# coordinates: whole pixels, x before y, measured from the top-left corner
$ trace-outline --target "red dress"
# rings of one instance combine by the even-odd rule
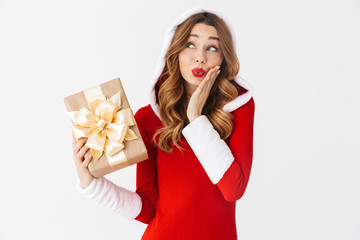
[[[246,188],[249,179],[252,163],[253,139],[254,101],[252,97],[247,103],[232,112],[233,116],[234,128],[232,135],[226,142],[230,149],[235,159],[217,184],[213,184],[184,136],[180,144],[185,150],[181,151],[174,146],[172,153],[167,153],[154,146],[152,138],[157,129],[163,126],[160,120],[149,105],[138,110],[135,118],[148,151],[149,159],[137,164],[136,185],[136,192],[141,197],[142,209],[140,213],[135,219],[148,225],[142,238],[144,240],[150,239],[163,240],[185,239],[189,240],[210,239],[221,239],[232,240],[237,238],[235,213],[236,201],[242,197]]]

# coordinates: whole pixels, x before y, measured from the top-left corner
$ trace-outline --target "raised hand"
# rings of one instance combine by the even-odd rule
[[[90,185],[94,178],[90,172],[88,168],[88,166],[92,158],[92,155],[90,154],[85,155],[89,148],[85,145],[87,138],[80,138],[77,142],[74,136],[74,134],[72,134],[73,138],[73,157],[75,165],[77,169],[77,173],[80,181],[81,186],[85,188]]]
[[[211,89],[214,83],[216,78],[220,72],[219,68],[221,67],[219,66],[215,66],[214,68],[210,69],[207,73],[207,74],[190,98],[189,103],[187,109],[187,115],[190,122],[191,122],[195,119],[200,116],[203,108],[208,98]]]

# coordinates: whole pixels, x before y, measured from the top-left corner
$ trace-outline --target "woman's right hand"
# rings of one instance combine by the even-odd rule
[[[85,156],[86,152],[90,149],[85,145],[87,138],[80,138],[77,142],[74,136],[74,134],[72,134],[73,138],[73,157],[75,165],[77,169],[78,178],[79,178],[81,186],[84,188],[88,187],[90,184],[94,179],[88,168],[88,166],[92,158],[92,156],[90,153]]]

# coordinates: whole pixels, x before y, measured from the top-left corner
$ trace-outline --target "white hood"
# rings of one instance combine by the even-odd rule
[[[163,47],[156,65],[155,71],[151,80],[150,103],[153,110],[159,118],[160,114],[159,113],[159,107],[157,103],[156,104],[155,86],[164,68],[166,60],[166,53],[169,46],[176,30],[176,27],[184,21],[189,17],[194,14],[202,12],[207,12],[215,14],[224,21],[227,25],[231,32],[234,43],[234,48],[236,52],[236,37],[233,29],[230,23],[222,13],[216,10],[209,9],[205,8],[196,8],[188,11],[184,13],[176,20],[170,25],[166,33]],[[227,112],[231,112],[235,110],[243,105],[248,102],[253,95],[253,89],[250,83],[246,81],[241,77],[237,75],[234,80],[238,85],[246,89],[248,91],[226,104],[222,109]]]

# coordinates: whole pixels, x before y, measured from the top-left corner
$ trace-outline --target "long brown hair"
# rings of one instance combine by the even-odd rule
[[[220,68],[221,71],[213,85],[206,103],[202,111],[202,115],[206,115],[222,139],[226,139],[231,135],[233,127],[232,122],[232,115],[222,110],[223,106],[238,96],[238,91],[233,80],[238,73],[239,69],[239,62],[235,52],[231,33],[224,21],[214,14],[206,12],[194,14],[182,23],[178,25],[166,54],[166,64],[162,73],[155,87],[155,92],[159,106],[160,118],[164,126],[156,132],[153,139],[160,149],[167,152],[172,152],[171,142],[180,149],[181,131],[189,122],[186,112],[187,96],[186,96],[184,80],[180,74],[179,59],[179,52],[184,49],[194,24],[201,23],[214,27],[217,31],[219,37],[220,45],[224,58]],[[158,141],[155,138],[160,134]]]

